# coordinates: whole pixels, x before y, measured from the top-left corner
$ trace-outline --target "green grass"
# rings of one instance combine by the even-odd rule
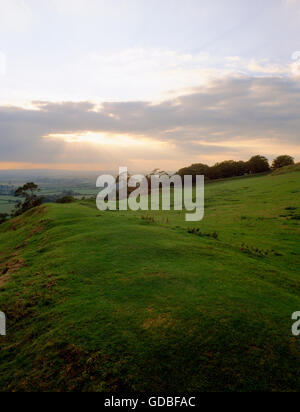
[[[300,310],[300,235],[299,174],[295,172],[276,176],[271,175],[212,183],[206,186],[206,204],[204,221],[193,225],[184,221],[184,212],[99,212],[92,201],[82,201],[68,205],[50,204],[0,226],[0,309],[8,315],[7,337],[0,337],[0,390],[50,391],[187,391],[299,391],[300,339],[291,335],[292,313]]]
[[[300,163],[295,163],[297,164],[288,166],[278,169],[273,172],[273,175],[277,175],[284,174],[292,172],[300,171]]]

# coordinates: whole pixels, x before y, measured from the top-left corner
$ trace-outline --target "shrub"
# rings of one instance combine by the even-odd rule
[[[219,238],[219,236],[217,232],[215,231],[211,233],[205,233],[201,232],[199,228],[188,228],[187,231],[189,234],[193,234],[198,236],[201,237],[205,237],[212,238],[216,240],[220,239]]]
[[[56,203],[65,204],[67,204],[75,202],[77,200],[72,196],[65,196],[56,200]]]
[[[141,219],[148,224],[155,223],[155,221],[154,217],[148,215],[146,216],[142,215],[144,216],[141,216]]]

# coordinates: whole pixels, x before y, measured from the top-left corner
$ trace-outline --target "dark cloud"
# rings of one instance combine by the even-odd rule
[[[191,93],[157,104],[146,102],[103,103],[100,108],[88,102],[75,103],[71,102],[54,103],[46,102],[33,102],[38,110],[28,110],[16,107],[0,107],[0,161],[12,161],[51,162],[60,159],[62,152],[65,160],[69,144],[59,140],[52,140],[44,137],[50,134],[83,133],[87,131],[145,136],[158,141],[172,143],[175,151],[182,150],[185,154],[197,151],[204,153],[218,153],[227,151],[225,142],[236,140],[236,151],[240,142],[261,139],[270,139],[270,146],[274,142],[299,146],[300,114],[300,83],[290,78],[252,78],[240,77],[215,82],[208,87],[196,89]],[[87,160],[90,152],[81,151],[83,157]],[[80,160],[80,153],[76,152],[76,161]]]

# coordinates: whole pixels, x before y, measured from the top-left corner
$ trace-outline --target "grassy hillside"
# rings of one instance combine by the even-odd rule
[[[296,163],[295,165],[292,165],[281,168],[278,169],[273,172],[273,175],[277,175],[300,171],[300,163]]]
[[[300,187],[299,172],[274,176],[254,177],[209,184],[206,189],[206,212],[204,220],[198,224],[186,223],[182,212],[99,212],[91,200],[69,205],[51,204],[32,211],[0,227],[0,310],[6,312],[8,319],[7,337],[0,337],[0,390],[7,390],[161,391],[206,390],[299,390],[300,339],[291,335],[291,314],[300,309]]]

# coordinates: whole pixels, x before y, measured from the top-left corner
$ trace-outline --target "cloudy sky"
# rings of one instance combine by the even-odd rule
[[[271,159],[280,154],[290,154],[300,161],[300,0],[136,0],[0,0],[0,169],[36,169],[101,170],[124,166],[134,170],[150,170],[156,167],[173,170],[195,162],[213,163],[227,159],[246,159],[258,153],[265,155]]]

